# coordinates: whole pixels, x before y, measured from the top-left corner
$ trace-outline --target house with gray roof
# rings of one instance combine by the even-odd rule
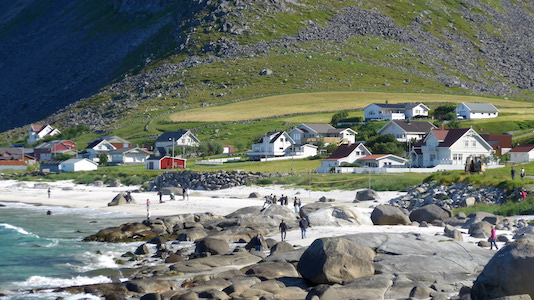
[[[475,119],[496,118],[498,115],[498,110],[493,104],[489,103],[462,103],[457,106],[456,111],[457,115],[459,119]]]
[[[427,117],[430,109],[425,105],[421,103],[398,103],[392,104],[385,102],[387,103],[374,103],[369,105],[364,108],[364,115],[365,121],[373,121],[396,120],[400,120]]]
[[[420,140],[428,133],[433,129],[438,128],[431,123],[427,121],[398,120],[391,120],[376,132],[383,135],[388,134],[392,134],[399,142],[416,141]]]
[[[329,157],[325,159],[321,159],[321,166],[315,170],[319,173],[328,173],[335,168],[347,164],[351,164],[356,162],[359,158],[371,155],[372,153],[361,143],[354,143],[350,144],[341,144]]]
[[[180,153],[183,153],[183,149],[186,147],[196,147],[200,145],[200,140],[189,130],[181,129],[177,131],[173,131],[165,132],[162,134],[155,140],[156,156],[163,156],[168,155],[175,156]],[[174,149],[175,153],[172,153]]]
[[[327,145],[329,144],[354,143],[357,132],[349,128],[341,128],[339,129],[334,127],[329,124],[324,124],[302,123],[289,131],[288,133],[297,145],[311,144],[316,145],[320,141]]]

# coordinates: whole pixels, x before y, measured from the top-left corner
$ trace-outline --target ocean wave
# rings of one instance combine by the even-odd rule
[[[63,287],[96,284],[105,283],[110,283],[111,279],[105,276],[99,276],[92,277],[82,276],[78,276],[70,278],[57,278],[41,276],[33,276],[29,277],[26,281],[20,282],[16,282],[13,284],[24,289],[47,288]]]
[[[14,231],[24,235],[27,235],[39,238],[39,236],[35,234],[31,233],[20,227],[5,223],[0,223],[0,227]]]

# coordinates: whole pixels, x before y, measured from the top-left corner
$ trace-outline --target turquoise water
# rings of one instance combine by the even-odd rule
[[[113,259],[128,251],[135,249],[136,244],[87,243],[80,241],[85,237],[107,227],[114,226],[127,222],[140,220],[128,216],[87,209],[75,209],[55,207],[33,206],[16,203],[0,203],[6,206],[0,208],[0,294],[6,294],[1,299],[56,299],[58,295],[46,291],[28,294],[28,290],[105,282],[109,282],[108,278],[102,276],[92,277],[84,274],[88,271],[105,268],[120,268]],[[71,296],[61,295],[67,299],[92,299],[86,295]],[[52,215],[47,215],[46,211],[51,211]]]

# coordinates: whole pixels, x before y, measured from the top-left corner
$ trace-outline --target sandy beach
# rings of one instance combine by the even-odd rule
[[[146,218],[146,199],[150,200],[150,211],[152,217],[156,217],[188,213],[198,213],[209,212],[219,215],[225,215],[247,206],[262,206],[264,198],[249,198],[250,193],[256,192],[262,196],[273,194],[277,196],[286,195],[291,199],[296,196],[300,198],[304,205],[316,202],[322,197],[335,199],[334,205],[345,205],[355,207],[364,214],[370,216],[374,207],[402,194],[401,192],[379,192],[380,201],[369,201],[353,203],[357,191],[343,191],[339,190],[325,191],[312,191],[281,186],[243,186],[217,191],[191,190],[189,200],[182,200],[182,196],[177,196],[175,201],[169,201],[169,196],[163,195],[164,203],[159,203],[159,196],[154,192],[131,192],[135,203],[117,206],[107,206],[118,193],[137,190],[139,186],[101,187],[75,184],[71,181],[63,181],[42,183],[8,180],[0,182],[0,202],[18,202],[36,205],[59,206],[77,208],[89,208],[98,211],[114,212],[136,216],[142,219]],[[288,230],[287,241],[302,246],[308,245],[317,238],[363,232],[407,232],[427,234],[432,235],[443,234],[443,227],[389,226],[356,225],[352,226],[314,226],[309,229],[308,238],[301,239],[299,229]],[[475,242],[480,240],[468,236],[465,231],[464,241]],[[501,231],[497,233],[511,236],[512,232]],[[274,234],[270,237],[279,241],[281,236]],[[46,186],[50,187],[51,194],[49,199]],[[294,209],[290,200],[289,209]]]

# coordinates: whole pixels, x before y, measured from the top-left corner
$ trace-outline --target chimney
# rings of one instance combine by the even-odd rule
[[[442,123],[441,126],[440,130],[445,130],[444,123]]]

